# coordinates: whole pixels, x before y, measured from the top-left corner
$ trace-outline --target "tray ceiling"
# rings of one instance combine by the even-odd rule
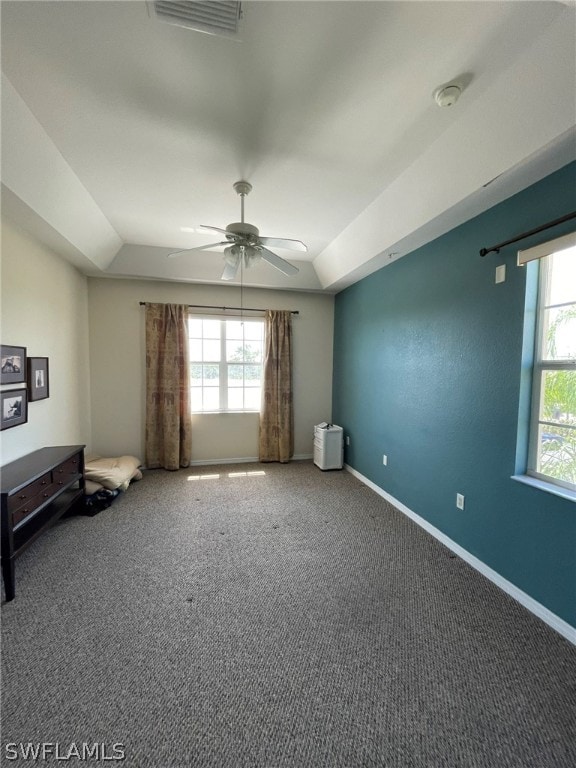
[[[231,185],[242,178],[254,185],[246,204],[246,218],[265,235],[301,239],[309,246],[306,255],[277,251],[301,268],[293,283],[265,264],[252,273],[254,285],[335,292],[572,159],[574,153],[575,75],[574,4],[551,2],[244,2],[237,40],[159,22],[146,2],[6,2],[2,1],[3,161],[4,208],[89,274],[217,282],[223,266],[221,251],[203,251],[167,261],[167,252],[215,241],[213,235],[194,231],[199,223],[223,227],[239,218],[239,201]],[[432,99],[436,87],[457,80],[463,95],[453,107],[440,109]]]

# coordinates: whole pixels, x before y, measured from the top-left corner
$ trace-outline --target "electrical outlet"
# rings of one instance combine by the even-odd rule
[[[383,465],[386,466],[387,466],[387,460],[388,462],[387,455],[385,454],[383,454],[382,461]]]
[[[457,492],[456,497],[456,505],[458,509],[463,510],[464,510],[465,500],[465,496]]]

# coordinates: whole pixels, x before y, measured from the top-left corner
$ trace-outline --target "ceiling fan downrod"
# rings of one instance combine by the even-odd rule
[[[244,220],[244,200],[245,196],[249,194],[252,189],[252,185],[248,182],[243,180],[241,180],[234,183],[233,187],[237,193],[241,198],[241,223],[245,223]]]

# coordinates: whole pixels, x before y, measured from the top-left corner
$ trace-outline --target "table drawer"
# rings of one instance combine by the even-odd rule
[[[14,527],[48,500],[52,498],[55,493],[59,490],[59,486],[53,484],[45,486],[41,492],[31,499],[24,505],[16,510],[12,514],[12,525]]]
[[[68,482],[71,475],[81,474],[80,463],[80,456],[76,455],[56,467],[53,471],[54,482],[58,484],[62,484],[62,482]]]
[[[33,499],[46,488],[52,484],[52,473],[48,472],[13,495],[8,498],[8,508],[9,512],[13,512],[30,504]]]

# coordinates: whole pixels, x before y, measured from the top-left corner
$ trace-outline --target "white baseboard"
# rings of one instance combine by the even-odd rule
[[[345,464],[345,469],[404,514],[410,518],[466,562],[556,631],[576,646],[576,629],[513,584],[455,542],[430,523],[350,466]]]
[[[190,462],[189,466],[206,466],[222,464],[252,463],[258,462],[259,461],[258,457],[246,457],[242,458],[226,458],[214,459],[196,460]]]
[[[253,463],[259,463],[259,457],[246,457],[242,458],[232,458],[210,459],[190,461],[189,466],[207,466],[221,464]],[[305,460],[313,459],[313,453],[309,454],[297,454],[292,457],[292,461]]]

